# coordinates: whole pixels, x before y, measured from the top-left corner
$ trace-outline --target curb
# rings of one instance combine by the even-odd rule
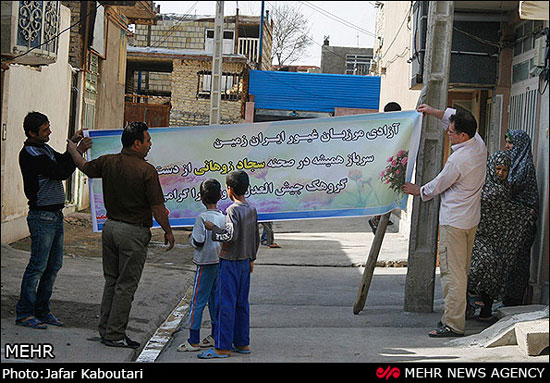
[[[172,338],[173,334],[178,331],[184,318],[187,314],[189,309],[189,300],[192,293],[192,286],[190,286],[184,296],[179,303],[170,314],[164,322],[155,332],[149,340],[136,359],[135,362],[155,362],[158,357]]]

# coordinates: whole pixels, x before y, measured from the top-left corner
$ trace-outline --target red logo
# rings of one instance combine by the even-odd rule
[[[379,378],[385,378],[387,381],[390,377],[394,378],[398,378],[400,376],[400,372],[399,368],[396,367],[392,368],[389,364],[388,366],[384,371],[384,368],[380,367],[376,370],[376,376]]]

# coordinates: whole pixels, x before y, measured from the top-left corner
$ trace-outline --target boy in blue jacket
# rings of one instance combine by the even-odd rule
[[[190,303],[189,338],[186,342],[178,346],[177,350],[182,352],[189,351],[199,351],[201,347],[207,347],[214,346],[214,338],[216,323],[216,283],[218,272],[219,255],[222,243],[213,241],[209,236],[204,223],[209,221],[221,226],[225,224],[225,217],[221,211],[217,209],[217,203],[221,197],[221,185],[216,179],[209,179],[201,183],[200,188],[201,201],[208,209],[197,216],[190,238],[190,244],[195,248],[193,261],[196,265],[192,299]],[[200,344],[200,331],[203,312],[207,302],[210,314],[212,330],[212,335],[207,336]]]

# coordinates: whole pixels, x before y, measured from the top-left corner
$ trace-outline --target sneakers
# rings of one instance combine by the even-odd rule
[[[110,340],[104,339],[103,343],[107,346],[112,347],[129,348],[136,349],[140,347],[140,343],[132,340],[128,337],[124,338],[126,339],[118,340]]]
[[[203,339],[204,340],[200,343],[200,347],[203,348],[215,347],[215,341],[211,334],[207,336],[207,337]]]

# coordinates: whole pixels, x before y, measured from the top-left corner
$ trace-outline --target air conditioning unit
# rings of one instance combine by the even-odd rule
[[[48,65],[53,63],[57,60],[59,24],[60,20],[60,1],[1,1],[1,21],[2,25],[1,48],[2,61],[6,60],[10,63],[14,63],[26,65]]]

